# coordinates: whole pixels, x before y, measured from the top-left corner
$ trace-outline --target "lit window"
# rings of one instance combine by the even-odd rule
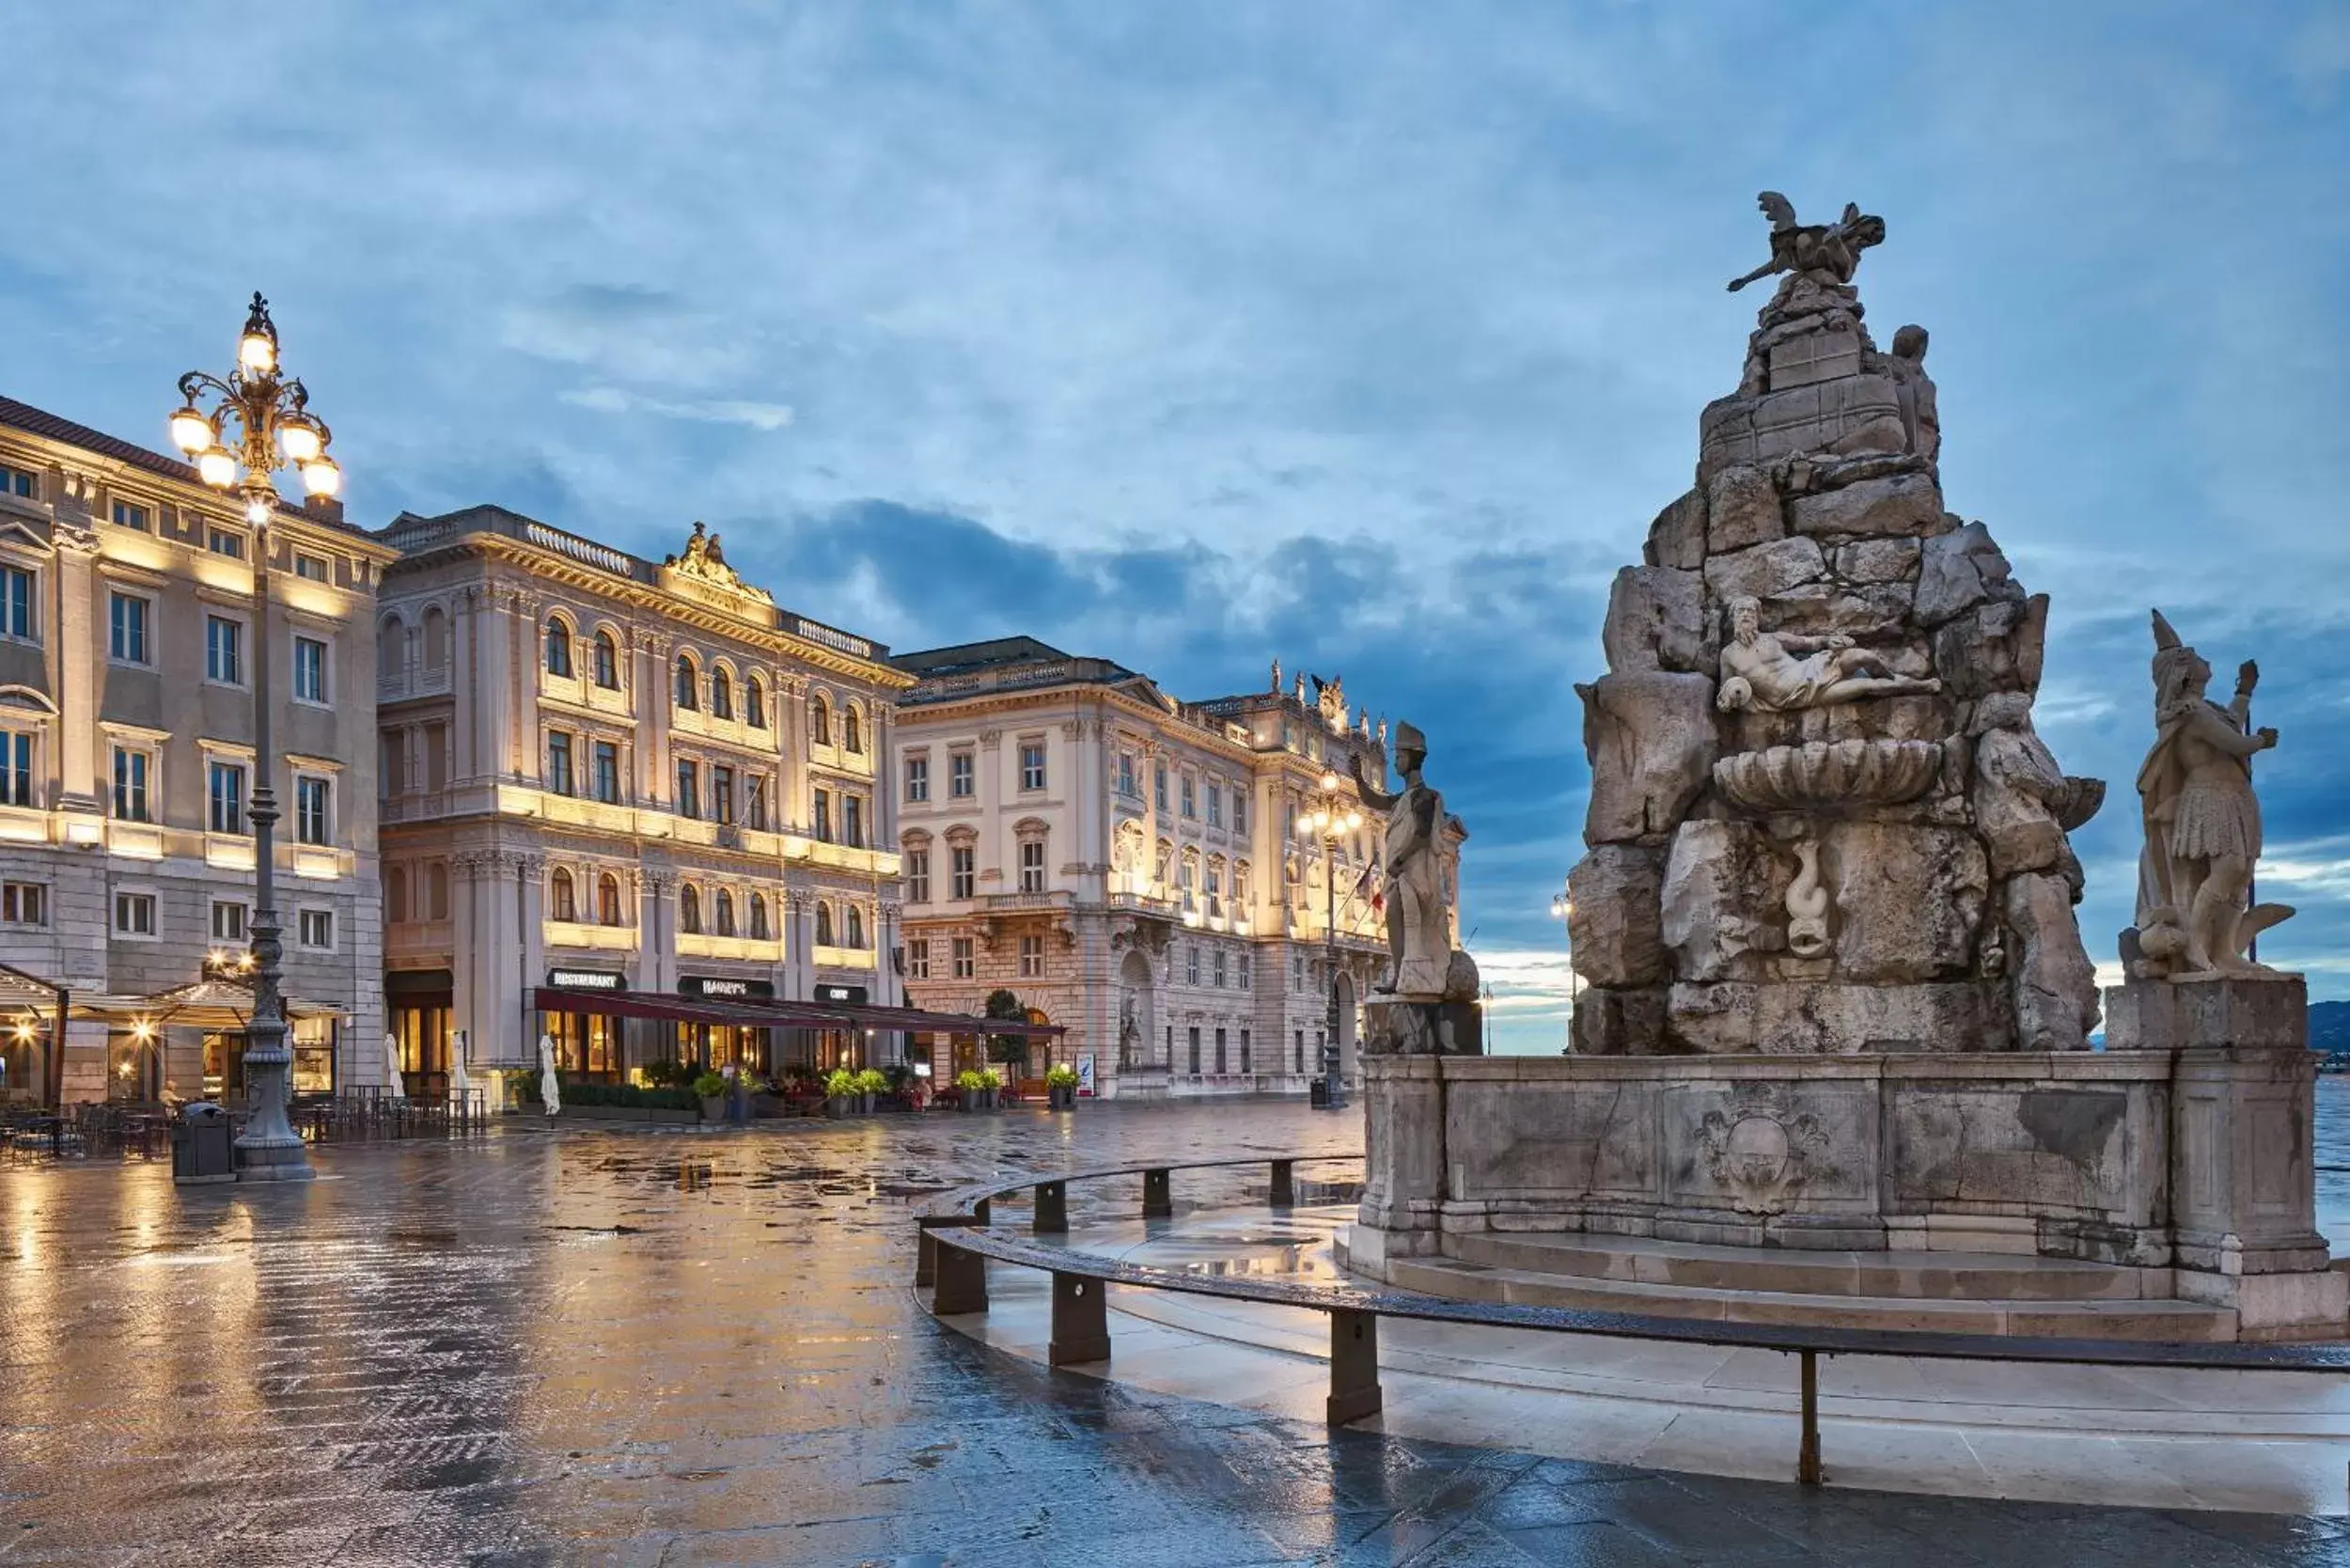
[[[208,616],[206,623],[206,678],[212,682],[234,685],[243,685],[242,647],[243,622],[219,616]]]
[[[300,912],[298,918],[298,941],[301,948],[316,950],[331,950],[334,946],[334,917],[331,911],[306,909]]]
[[[209,763],[207,773],[207,827],[212,834],[243,835],[247,831],[243,807],[245,770],[241,764],[214,760]]]
[[[118,525],[148,532],[150,527],[150,513],[147,508],[126,500],[117,499],[111,503],[111,520]]]
[[[327,845],[331,840],[330,814],[331,786],[329,779],[302,776],[296,779],[296,826],[298,842],[317,846]]]
[[[156,932],[156,900],[150,893],[118,892],[115,898],[115,918],[114,929],[117,934],[130,936],[153,936]]]
[[[109,597],[109,655],[116,662],[145,666],[152,663],[149,634],[152,606],[148,599],[136,595],[116,592]]]
[[[120,820],[143,823],[151,822],[149,791],[150,756],[146,750],[118,745],[113,751],[113,796],[114,815]]]
[[[298,700],[323,705],[328,702],[327,667],[327,645],[320,640],[297,635],[293,648],[293,669],[294,696]]]

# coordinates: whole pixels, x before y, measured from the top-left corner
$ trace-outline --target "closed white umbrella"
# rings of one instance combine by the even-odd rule
[[[387,1074],[386,1098],[402,1101],[406,1099],[400,1044],[396,1034],[387,1032],[384,1038]]]
[[[546,1114],[551,1117],[560,1114],[560,1095],[553,1043],[549,1035],[542,1033],[539,1044],[541,1093]]]

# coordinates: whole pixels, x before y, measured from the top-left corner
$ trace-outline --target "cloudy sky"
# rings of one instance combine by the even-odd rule
[[[2077,838],[2092,881],[2083,924],[2099,957],[2130,912],[2134,771],[2150,736],[2145,609],[2156,602],[2222,671],[2261,659],[2260,718],[2285,735],[2261,770],[2270,834],[2262,894],[2301,905],[2263,956],[2309,968],[2317,995],[2350,996],[2350,537],[2343,498],[2350,430],[2350,10],[2328,4],[1827,5],[1215,3],[366,6],[324,0],[253,22],[247,8],[86,0],[11,17],[9,222],[0,226],[0,391],[158,446],[179,370],[227,365],[249,290],[272,295],[289,359],[336,429],[355,520],[491,500],[654,555],[702,517],[784,603],[908,648],[1017,631],[1147,669],[1186,697],[1253,687],[1275,654],[1430,732],[1434,779],[1472,825],[1465,912],[1512,1044],[1556,1045],[1565,970],[1546,902],[1577,853],[1586,785],[1573,682],[1596,673],[1606,584],[1692,474],[1698,408],[1733,387],[1757,297],[1721,289],[1766,254],[1755,192],[1781,189],[1810,216],[1857,199],[1890,228],[1860,276],[1880,341],[1904,320],[1932,328],[1950,504],[1990,524],[2028,587],[2055,596],[2041,727],[2069,768],[2114,780],[2112,805]]]

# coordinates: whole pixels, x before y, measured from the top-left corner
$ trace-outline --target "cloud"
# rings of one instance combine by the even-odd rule
[[[636,395],[610,386],[592,386],[561,394],[562,400],[576,406],[612,415],[648,414],[664,417],[738,425],[763,431],[780,431],[791,423],[794,412],[787,405],[733,400],[677,401]]]

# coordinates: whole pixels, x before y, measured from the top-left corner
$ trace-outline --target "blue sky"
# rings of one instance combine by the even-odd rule
[[[2309,969],[2317,996],[2350,996],[2350,619],[2342,474],[2350,442],[2350,9],[2321,5],[1201,4],[365,7],[328,0],[253,23],[244,8],[84,3],[13,16],[11,222],[0,226],[0,391],[159,446],[179,370],[226,365],[247,291],[270,292],[292,366],[335,427],[356,520],[492,500],[652,554],[701,517],[783,602],[909,648],[1019,630],[1147,669],[1191,697],[1253,687],[1274,654],[1431,733],[1434,778],[1472,825],[1466,911],[1512,1044],[1555,1043],[1565,972],[1546,902],[1577,853],[1586,781],[1573,682],[1595,673],[1606,584],[1691,476],[1698,409],[1733,386],[1756,304],[1721,287],[1766,253],[1754,192],[1781,189],[1809,215],[1857,199],[1890,228],[1860,276],[1879,338],[1911,319],[1932,328],[1950,506],[1989,525],[2029,587],[2055,596],[2041,727],[2069,768],[2113,781],[2108,809],[2077,839],[2092,882],[2082,922],[2096,957],[2129,916],[2134,773],[2150,733],[2145,608],[2157,602],[2221,670],[2260,658],[2270,852],[2263,892],[2302,906],[2263,955]]]

